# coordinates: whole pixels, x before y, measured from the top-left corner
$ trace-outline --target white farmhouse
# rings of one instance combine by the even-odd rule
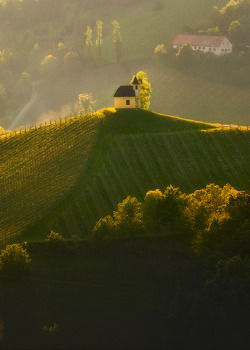
[[[195,51],[199,50],[205,53],[206,52],[211,52],[219,56],[232,53],[232,45],[228,39],[224,36],[217,36],[197,35],[177,35],[174,40],[172,44],[174,49],[178,49],[181,46],[187,43],[191,44],[193,50]]]

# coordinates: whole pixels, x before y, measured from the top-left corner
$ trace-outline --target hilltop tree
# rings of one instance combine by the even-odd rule
[[[113,28],[113,41],[115,45],[116,57],[116,61],[119,62],[120,62],[121,58],[121,50],[122,38],[120,29],[120,25],[118,21],[116,20],[112,22]]]
[[[148,81],[147,75],[145,72],[141,71],[139,71],[136,76],[140,84],[140,107],[143,109],[148,110],[150,105],[151,91],[152,93],[151,85]],[[134,78],[132,78],[131,83],[133,79]]]
[[[97,29],[97,34],[96,45],[98,52],[99,61],[101,62],[102,60],[102,50],[103,38],[102,40],[103,34],[103,22],[100,20],[99,19],[96,23]]]
[[[92,38],[92,34],[93,32],[90,26],[87,26],[87,29],[85,33],[86,38],[85,41],[85,45],[88,51],[89,59],[90,61],[91,57],[91,51],[93,43]]]

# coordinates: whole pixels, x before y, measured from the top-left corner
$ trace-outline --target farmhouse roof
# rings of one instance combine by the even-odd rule
[[[187,43],[188,41],[191,45],[192,46],[200,46],[215,47],[219,47],[226,38],[225,36],[216,36],[196,35],[177,35],[174,40],[173,43],[173,45],[182,45]]]
[[[139,85],[139,82],[136,76],[136,74],[132,82],[133,85]]]
[[[135,92],[132,85],[128,85],[124,86],[120,86],[116,91],[114,95],[114,97],[135,97]]]

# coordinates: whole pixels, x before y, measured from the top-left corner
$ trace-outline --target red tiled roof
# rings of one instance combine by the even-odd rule
[[[191,45],[192,46],[202,46],[215,47],[219,47],[225,39],[227,37],[223,36],[215,36],[197,35],[177,35],[174,40],[173,43],[173,45],[182,45],[187,43],[188,41]]]

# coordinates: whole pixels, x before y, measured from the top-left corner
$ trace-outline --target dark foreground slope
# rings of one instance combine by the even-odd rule
[[[216,270],[214,266],[206,267],[204,263],[194,257],[191,251],[189,235],[169,235],[162,237],[141,238],[126,240],[114,240],[107,245],[91,246],[82,242],[77,246],[74,242],[60,249],[49,249],[42,243],[27,246],[32,261],[29,274],[18,280],[4,278],[0,274],[0,318],[4,323],[4,337],[0,344],[2,348],[15,349],[233,349],[248,349],[250,341],[249,336],[249,308],[245,307],[248,300],[241,291],[242,284],[241,275],[231,274],[229,278],[223,275],[220,284],[213,287],[211,281]],[[44,330],[44,326],[52,327],[56,323],[55,331]],[[205,281],[210,280],[210,284]]]

